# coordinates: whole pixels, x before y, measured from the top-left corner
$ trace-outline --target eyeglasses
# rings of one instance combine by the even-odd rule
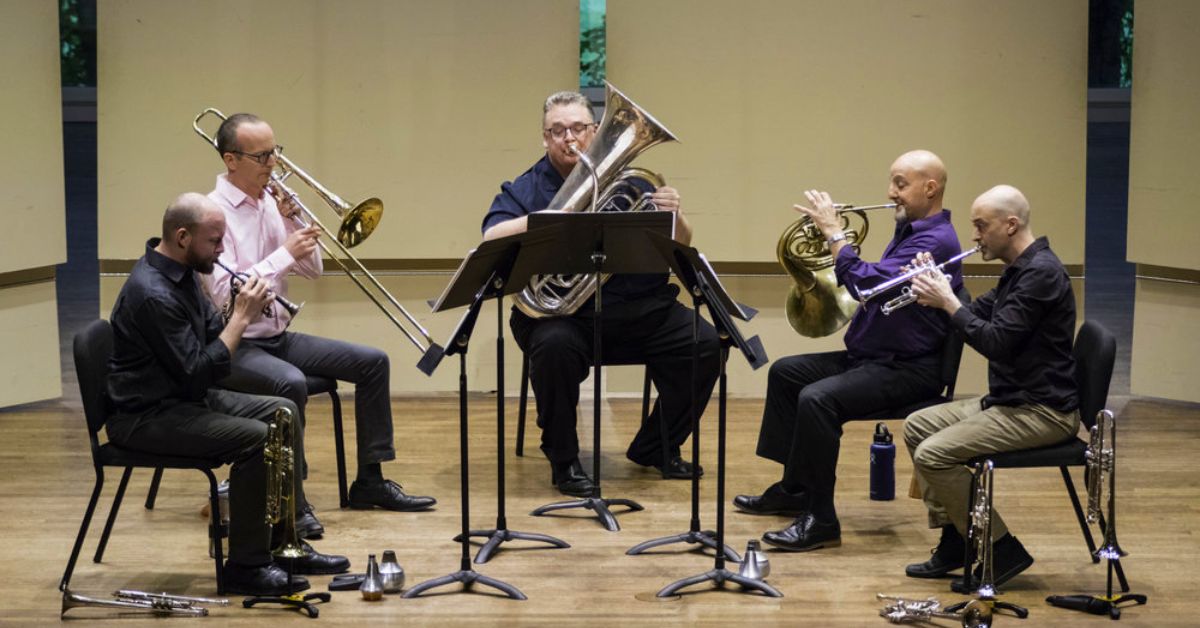
[[[543,130],[548,133],[555,139],[562,140],[566,135],[567,131],[570,131],[574,137],[580,137],[586,132],[595,128],[597,124],[593,122],[591,123],[577,123],[568,127],[556,126]]]
[[[236,149],[229,152],[240,155],[250,159],[261,165],[266,165],[272,156],[279,158],[282,154],[284,149],[283,145],[277,145],[272,149],[256,153],[247,153]]]

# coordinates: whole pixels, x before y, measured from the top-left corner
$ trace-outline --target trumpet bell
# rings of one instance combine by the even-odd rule
[[[342,219],[337,238],[340,243],[348,248],[353,248],[369,237],[377,227],[382,217],[383,211],[383,202],[377,198],[369,198],[346,212]]]

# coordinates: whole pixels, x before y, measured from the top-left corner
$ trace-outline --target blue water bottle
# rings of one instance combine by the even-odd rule
[[[885,501],[893,500],[895,495],[894,467],[895,455],[895,447],[892,436],[885,423],[879,422],[876,426],[873,441],[870,447],[870,500]]]

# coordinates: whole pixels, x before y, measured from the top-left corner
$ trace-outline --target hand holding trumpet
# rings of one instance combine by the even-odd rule
[[[923,252],[918,254],[911,264],[912,268],[925,267],[931,268],[931,272],[925,272],[914,275],[911,279],[911,292],[916,296],[918,304],[943,310],[952,315],[960,308],[961,304],[954,292],[946,275],[934,267],[935,263],[932,256],[929,252]]]

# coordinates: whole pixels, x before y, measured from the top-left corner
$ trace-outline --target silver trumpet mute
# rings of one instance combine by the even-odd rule
[[[750,540],[747,545],[739,571],[739,575],[755,580],[765,580],[770,572],[770,566],[769,561],[765,555],[761,552],[760,545],[758,540]]]

